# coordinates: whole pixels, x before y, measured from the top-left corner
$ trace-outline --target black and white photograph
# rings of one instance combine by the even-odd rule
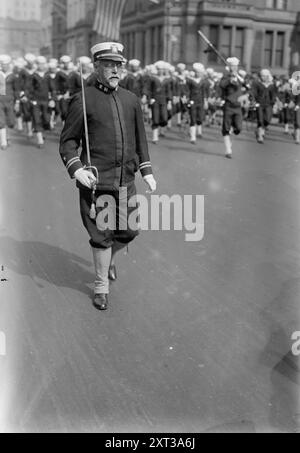
[[[300,0],[0,0],[0,434],[101,434],[104,449],[147,450],[169,448],[199,452],[202,434],[300,434]]]

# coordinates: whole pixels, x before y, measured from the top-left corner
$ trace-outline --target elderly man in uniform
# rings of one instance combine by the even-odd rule
[[[108,306],[109,280],[116,280],[115,254],[124,248],[138,235],[138,231],[130,229],[128,225],[128,217],[137,210],[129,202],[136,195],[135,180],[135,172],[139,168],[150,193],[156,191],[156,182],[153,176],[149,155],[140,102],[136,96],[119,86],[124,62],[123,45],[119,43],[100,43],[92,48],[92,51],[97,78],[94,85],[86,88],[86,107],[91,159],[91,165],[95,167],[94,173],[87,169],[88,161],[87,144],[85,139],[83,93],[76,94],[71,101],[60,143],[60,154],[71,177],[76,179],[80,192],[80,206],[83,223],[89,234],[94,259],[96,278],[94,296],[94,306],[100,310],[106,310]],[[99,217],[103,211],[99,201],[103,196],[112,198],[116,203],[114,227],[106,228],[99,224]],[[83,150],[79,158],[78,151],[81,141]],[[96,203],[97,211],[92,212]],[[96,190],[94,197],[92,189]],[[126,215],[123,209],[125,203]],[[99,178],[95,178],[98,172]]]

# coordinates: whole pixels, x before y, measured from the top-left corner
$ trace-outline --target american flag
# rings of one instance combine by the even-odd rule
[[[96,14],[95,19],[93,30],[103,37],[110,40],[118,40],[120,33],[120,27],[122,14],[127,0],[97,0]]]
[[[115,41],[119,40],[120,34],[120,29],[122,14],[126,5],[127,0],[97,0],[95,20],[94,22],[93,31],[98,32],[96,33],[104,38]],[[152,3],[159,4],[161,0],[148,0]]]

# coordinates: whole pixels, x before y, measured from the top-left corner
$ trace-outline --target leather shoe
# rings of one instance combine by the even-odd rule
[[[114,281],[118,280],[117,279],[116,265],[115,267],[115,265],[111,265],[109,269],[109,280]]]
[[[101,311],[104,311],[108,309],[108,295],[106,294],[96,294],[93,301],[94,305],[95,308]]]

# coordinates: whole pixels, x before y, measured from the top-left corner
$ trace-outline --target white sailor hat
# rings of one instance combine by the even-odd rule
[[[234,57],[230,57],[229,59],[228,57],[226,61],[229,66],[238,66],[240,64],[240,60],[238,58]]]
[[[49,65],[53,66],[53,67],[58,65],[58,60],[55,58],[51,58],[49,61]]]
[[[155,65],[156,69],[160,70],[162,69],[166,69],[167,67],[167,66],[166,62],[165,62],[161,60],[160,60],[156,62]]]
[[[36,61],[36,56],[30,53],[27,53],[24,58],[25,58],[26,61],[32,63]]]
[[[183,63],[179,63],[177,66],[178,69],[184,71],[186,69],[186,65]]]
[[[193,69],[197,72],[205,72],[205,68],[203,64],[199,63],[194,63],[193,65]]]
[[[262,69],[261,72],[261,76],[270,76],[271,74],[269,69]]]
[[[38,56],[36,59],[36,63],[39,64],[45,64],[47,63],[47,59],[43,56]]]
[[[78,58],[78,62],[84,65],[89,65],[91,62],[91,58],[90,58],[86,56],[82,56]]]
[[[49,69],[53,69],[57,68],[58,64],[57,61],[56,61],[53,59],[51,59],[48,64]]]
[[[26,66],[26,62],[25,59],[24,59],[21,57],[16,59],[14,65],[15,63],[15,67],[22,68]]]
[[[60,59],[60,63],[67,64],[71,62],[71,57],[67,55],[63,55]]]
[[[11,57],[8,55],[1,55],[0,58],[0,63],[3,64],[10,64],[12,61]]]
[[[97,44],[91,48],[91,52],[95,61],[104,59],[109,60],[116,61],[124,63],[125,60],[123,55],[124,47],[122,44],[114,42],[105,42]]]
[[[141,64],[141,62],[140,61],[136,59],[133,59],[131,60],[127,63],[131,66],[135,67],[139,67]]]

